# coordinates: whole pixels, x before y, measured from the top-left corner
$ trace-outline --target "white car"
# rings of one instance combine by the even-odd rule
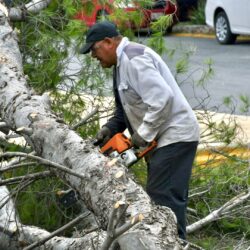
[[[205,8],[206,24],[214,28],[215,29],[216,37],[219,43],[224,44],[230,44],[234,43],[238,35],[250,35],[250,0],[207,0]]]

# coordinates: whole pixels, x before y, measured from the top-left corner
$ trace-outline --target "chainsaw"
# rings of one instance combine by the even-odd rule
[[[110,158],[115,158],[126,166],[129,167],[133,165],[136,162],[143,157],[158,145],[156,141],[151,142],[147,147],[136,149],[133,146],[131,141],[125,134],[121,133],[117,133],[105,144],[100,148],[100,152],[107,156],[112,157]]]

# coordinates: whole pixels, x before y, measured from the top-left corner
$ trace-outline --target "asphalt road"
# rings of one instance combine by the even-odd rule
[[[187,37],[172,35],[165,37],[167,49],[175,49],[175,53],[173,59],[168,56],[164,58],[171,70],[175,73],[175,64],[179,59],[184,57],[184,52],[190,49],[195,52],[189,59],[189,63],[188,72],[176,76],[185,95],[194,109],[206,109],[220,112],[242,114],[242,102],[239,100],[241,95],[246,96],[250,98],[250,39],[241,39],[233,45],[219,45],[214,38],[207,38]],[[212,60],[213,76],[205,82],[204,86],[197,86],[197,81],[201,78],[205,68],[207,68],[204,62],[210,59]],[[229,108],[222,104],[225,97],[231,97],[232,103]],[[250,109],[248,112],[243,115],[250,115]]]

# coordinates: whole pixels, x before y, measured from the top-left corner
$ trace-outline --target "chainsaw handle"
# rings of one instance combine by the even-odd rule
[[[157,146],[157,142],[155,140],[151,142],[148,147],[147,147],[142,151],[138,152],[137,157],[140,158],[144,157],[146,154]]]

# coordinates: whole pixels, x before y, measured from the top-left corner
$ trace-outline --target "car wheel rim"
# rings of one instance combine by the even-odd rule
[[[217,20],[216,25],[216,34],[217,38],[221,41],[225,40],[226,37],[228,32],[228,27],[226,21],[223,17],[219,17]]]

